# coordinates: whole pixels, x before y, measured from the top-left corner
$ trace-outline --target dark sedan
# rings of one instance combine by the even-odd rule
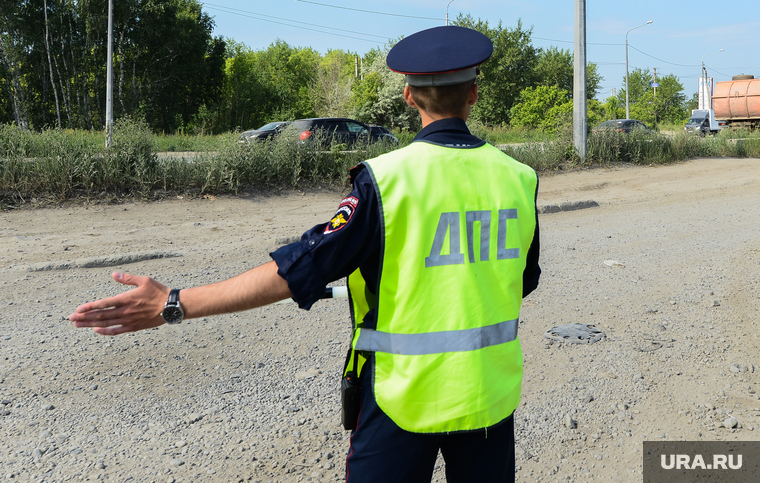
[[[387,134],[372,130],[368,125],[352,119],[344,118],[312,118],[293,121],[288,127],[288,131],[295,134],[300,142],[313,142],[317,140],[324,145],[328,146],[334,143],[341,144],[351,147],[358,143],[393,142]]]
[[[650,133],[653,131],[640,121],[629,119],[618,119],[616,120],[610,120],[602,123],[592,131],[596,133],[607,130],[625,133],[637,132]]]
[[[239,138],[239,143],[249,143],[256,140],[268,139],[279,134],[281,130],[291,123],[287,121],[278,121],[276,122],[271,122],[257,129],[243,132]]]
[[[392,143],[397,145],[399,142],[397,137],[388,129],[382,126],[378,125],[369,125],[370,129],[371,129],[372,133],[376,134],[382,138],[386,139]]]

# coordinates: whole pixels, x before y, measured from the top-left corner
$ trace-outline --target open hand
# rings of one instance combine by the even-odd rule
[[[143,276],[136,276],[115,271],[112,276],[117,282],[127,285],[132,285],[136,288],[115,296],[87,303],[80,306],[69,317],[76,328],[92,327],[95,332],[102,335],[114,335],[157,327],[165,323],[160,314],[168,297],[170,289],[149,277]]]

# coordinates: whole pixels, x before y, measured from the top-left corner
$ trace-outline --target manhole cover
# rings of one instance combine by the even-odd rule
[[[552,328],[545,333],[543,337],[557,341],[578,344],[590,344],[598,341],[605,337],[605,334],[593,325],[576,323],[572,324],[568,324]]]

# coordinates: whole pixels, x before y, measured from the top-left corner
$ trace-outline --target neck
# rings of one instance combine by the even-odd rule
[[[424,110],[418,108],[421,117],[422,127],[424,128],[433,122],[444,119],[455,118],[459,118],[466,122],[469,117],[469,108],[466,114],[462,113],[450,114],[440,114],[428,112]]]

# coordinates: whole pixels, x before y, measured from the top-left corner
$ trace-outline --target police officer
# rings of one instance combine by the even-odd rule
[[[341,201],[333,219],[306,232],[299,243],[284,246],[271,254],[273,261],[223,282],[189,289],[170,289],[149,278],[115,272],[115,280],[138,288],[113,297],[82,305],[70,317],[77,327],[93,327],[99,334],[114,335],[208,315],[244,310],[291,297],[306,310],[324,294],[326,284],[347,276],[354,330],[344,373],[347,393],[343,424],[353,430],[347,460],[347,482],[430,482],[439,449],[445,459],[448,482],[514,482],[514,411],[519,404],[523,362],[517,332],[521,299],[536,288],[540,274],[538,224],[535,202],[539,182],[534,171],[469,133],[465,123],[478,97],[477,66],[489,59],[494,47],[486,36],[463,27],[447,26],[421,31],[402,40],[387,55],[388,68],[406,75],[405,101],[420,112],[423,128],[409,146],[360,164],[351,171],[353,191]]]

